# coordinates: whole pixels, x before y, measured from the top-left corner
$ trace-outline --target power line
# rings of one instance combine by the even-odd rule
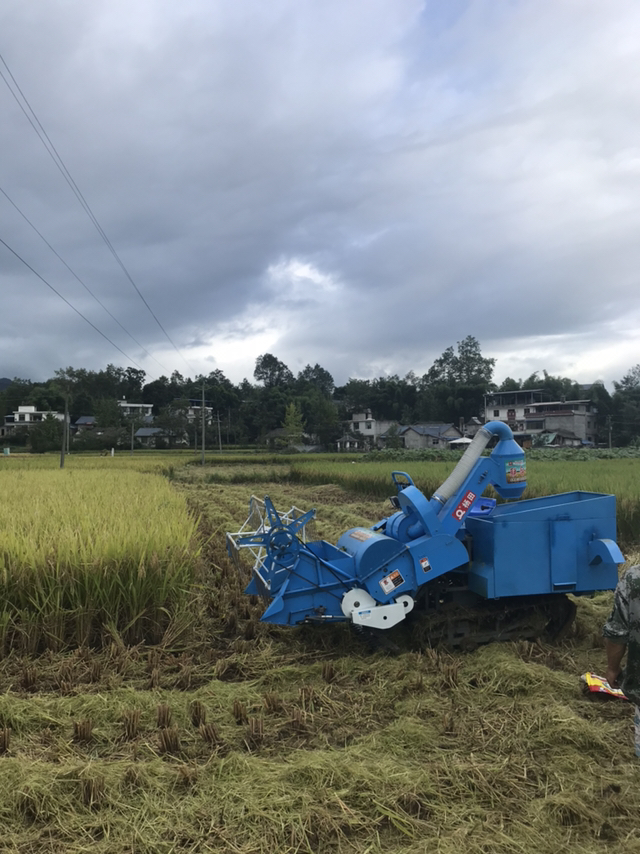
[[[111,312],[67,263],[31,221],[11,198],[0,185],[0,191],[14,208],[23,218],[61,262],[74,277],[103,309],[138,346],[165,371],[168,369],[160,363],[122,324]]]
[[[25,260],[0,237],[0,242],[20,261],[75,312],[100,335],[143,372],[144,370],[137,362],[116,344],[92,322],[78,309],[41,275]]]
[[[194,370],[186,358],[179,349],[153,311],[128,271],[97,219],[88,203],[70,173],[20,87],[1,53],[0,61],[5,68],[15,88],[24,102],[23,104],[5,75],[0,68],[0,75],[20,108],[36,133],[55,164],[68,184],[84,210],[128,280],[169,342],[183,360],[190,370]]]

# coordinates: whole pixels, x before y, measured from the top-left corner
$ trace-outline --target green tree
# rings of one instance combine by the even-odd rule
[[[292,402],[286,406],[284,421],[281,426],[285,429],[286,442],[288,445],[301,444],[305,427],[302,414],[297,404]]]
[[[519,390],[523,387],[520,381],[515,379],[508,377],[498,386],[497,391],[506,392],[515,391]]]
[[[188,435],[189,423],[188,417],[189,401],[185,399],[174,401],[169,405],[163,408],[154,421],[154,425],[163,429],[167,436],[170,448],[174,447],[177,442],[181,442]]]
[[[343,386],[335,389],[335,393],[334,397],[340,406],[342,419],[348,419],[352,413],[365,411],[372,408],[371,405],[372,400],[371,381],[354,378],[349,378],[348,382]]]
[[[63,424],[53,413],[49,412],[44,416],[42,421],[29,428],[29,442],[32,452],[37,453],[60,450],[62,440]]]
[[[96,424],[98,428],[104,430],[112,428],[118,428],[123,424],[122,411],[116,398],[103,398],[97,400],[94,404],[94,413],[96,420]]]
[[[579,385],[576,381],[566,377],[556,376],[550,374],[544,369],[541,377],[537,371],[529,377],[521,382],[521,389],[533,390],[538,389],[545,392],[548,396],[550,400],[558,401],[564,399],[580,399],[582,393]]]
[[[286,409],[292,398],[290,389],[275,386],[257,390],[258,394],[251,399],[251,418],[253,425],[255,437],[263,436],[272,430],[281,426],[286,416]]]
[[[370,408],[375,418],[400,421],[403,416],[408,419],[406,423],[411,423],[417,402],[417,390],[414,376],[410,374],[403,379],[396,375],[377,378],[371,382],[371,404]]]
[[[605,387],[603,381],[597,381],[592,385],[588,396],[596,411],[596,438],[597,442],[607,444],[609,437],[609,428],[611,424],[614,410],[614,402],[611,396]]]
[[[160,410],[169,405],[176,397],[180,397],[182,391],[180,388],[180,393],[176,395],[176,388],[171,385],[170,379],[163,375],[157,379],[145,385],[143,391],[143,402],[152,404],[154,414],[158,414]]]
[[[317,363],[312,367],[308,364],[298,375],[296,379],[296,388],[302,394],[311,388],[317,390],[326,398],[331,398],[334,388],[334,381],[332,375]]]
[[[214,418],[220,417],[222,425],[225,421],[225,415],[228,427],[231,419],[231,414],[236,412],[240,404],[241,398],[236,388],[220,369],[217,369],[205,377],[199,376],[188,386],[189,392],[188,398],[197,406],[201,405],[203,381],[205,388],[205,405],[211,407]]]
[[[614,392],[612,404],[612,426],[615,443],[621,445],[627,445],[640,437],[640,363],[630,369],[620,381],[614,381]]]
[[[71,367],[56,370],[52,379],[47,381],[46,385],[50,390],[62,388],[74,402],[72,415],[77,418],[81,415],[96,415],[95,408],[99,400],[110,399],[120,400],[124,398],[131,402],[140,402],[142,398],[142,386],[145,375],[144,371],[131,367],[123,368],[109,364],[103,371],[90,371],[83,368],[78,369]]]
[[[292,385],[293,381],[293,375],[288,367],[273,355],[269,353],[257,357],[254,373],[254,377],[257,381],[262,382],[265,388],[272,388],[277,386],[284,387],[288,387]]]
[[[402,439],[399,434],[399,430],[397,425],[392,425],[387,431],[385,445],[386,448],[391,449],[398,449],[402,447]]]
[[[302,397],[299,401],[307,431],[323,446],[327,447],[335,443],[343,433],[336,404],[321,394],[317,392],[313,394],[308,394]]]
[[[486,358],[482,356],[479,341],[474,337],[470,335],[457,344],[457,355],[456,359],[457,373],[457,380],[461,385],[470,386],[489,386],[491,383],[496,360],[492,358]]]
[[[417,407],[420,419],[457,423],[460,418],[467,420],[482,413],[484,395],[492,386],[492,378],[495,359],[482,357],[479,342],[472,336],[469,336],[457,344],[457,353],[450,345],[420,380]]]
[[[129,367],[125,369],[119,390],[128,402],[142,402],[142,393],[144,381],[146,374],[144,370]]]
[[[623,393],[630,393],[634,395],[640,391],[640,364],[637,364],[629,370],[627,374],[618,382],[614,381],[614,387],[616,392]]]
[[[482,357],[479,341],[474,336],[468,336],[457,344],[457,355],[452,346],[448,347],[434,363],[426,375],[428,384],[444,384],[451,387],[462,386],[483,386],[488,387],[491,383],[496,359]]]
[[[28,397],[34,384],[29,380],[14,378],[10,384],[3,392],[2,397],[3,407],[4,411],[2,415],[10,414],[17,410],[20,405],[26,404]]]

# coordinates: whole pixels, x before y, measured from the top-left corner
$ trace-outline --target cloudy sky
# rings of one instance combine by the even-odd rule
[[[153,378],[177,369],[186,376],[221,368],[234,382],[252,376],[256,356],[271,351],[295,372],[318,361],[341,384],[349,378],[424,372],[444,349],[471,334],[480,341],[483,355],[496,357],[496,380],[544,370],[583,381],[620,379],[640,358],[640,4],[631,0],[235,0],[4,0],[0,16],[0,239],[0,375],[44,379],[63,366],[139,365]],[[40,122],[136,287],[126,276],[26,118],[18,86]],[[24,260],[123,352],[115,348],[23,264]],[[36,228],[66,263],[61,262],[32,227]]]

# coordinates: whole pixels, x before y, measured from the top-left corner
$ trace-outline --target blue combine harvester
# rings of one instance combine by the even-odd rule
[[[507,424],[493,421],[480,429],[448,479],[428,500],[405,472],[391,474],[398,493],[391,499],[397,511],[370,528],[358,527],[345,531],[335,546],[325,541],[306,542],[305,527],[314,517],[315,510],[304,513],[294,508],[280,515],[267,496],[263,503],[252,496],[249,518],[241,530],[226,537],[231,556],[249,548],[253,558],[252,578],[245,592],[264,596],[269,603],[261,620],[284,625],[345,621],[373,629],[388,629],[402,621],[418,602],[427,617],[427,636],[430,642],[444,641],[453,645],[558,633],[573,617],[575,606],[564,594],[586,594],[615,588],[618,576],[617,565],[625,561],[616,543],[615,496],[578,491],[529,500],[518,500],[526,488],[526,461]],[[505,504],[481,497],[490,484],[504,500]],[[498,441],[488,457],[482,453],[495,436]]]

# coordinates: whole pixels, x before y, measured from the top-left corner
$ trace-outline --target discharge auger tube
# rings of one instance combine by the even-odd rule
[[[496,421],[485,425],[479,429],[471,443],[450,475],[434,493],[433,498],[443,505],[454,495],[467,480],[472,469],[491,439],[495,435],[502,439],[513,439],[513,434],[510,428],[502,422]]]
[[[480,428],[469,446],[450,475],[434,493],[433,498],[444,505],[449,498],[456,493],[467,479],[472,469],[491,439],[491,434],[483,428]]]

